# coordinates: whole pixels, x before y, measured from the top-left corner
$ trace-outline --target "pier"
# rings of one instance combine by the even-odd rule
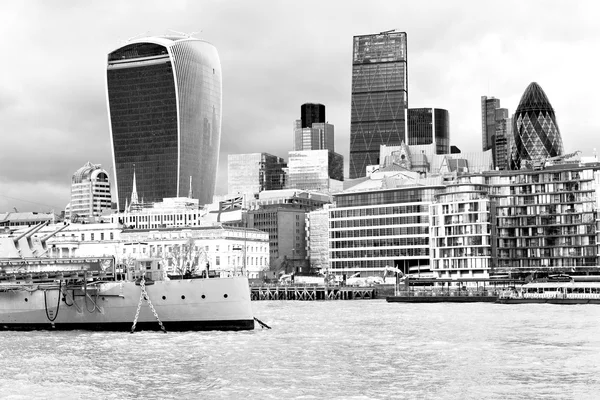
[[[306,301],[329,300],[368,300],[377,298],[377,289],[374,287],[338,287],[316,286],[300,285],[296,286],[292,285],[286,285],[284,286],[254,286],[250,287],[251,295],[251,300],[255,301],[268,300],[295,300]]]

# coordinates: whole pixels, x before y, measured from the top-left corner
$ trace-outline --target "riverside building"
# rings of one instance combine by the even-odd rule
[[[183,36],[158,36],[133,40],[108,54],[106,79],[110,134],[115,175],[115,192],[119,210],[124,210],[126,199],[131,197],[134,169],[137,174],[137,189],[141,198],[148,202],[160,201],[164,198],[186,196],[191,181],[194,196],[203,204],[210,203],[214,194],[221,133],[222,80],[220,60],[216,49],[212,44],[195,38]]]

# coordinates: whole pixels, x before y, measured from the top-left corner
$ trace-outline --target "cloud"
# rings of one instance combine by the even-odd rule
[[[490,3],[471,1],[396,2],[373,0],[366,5],[364,1],[326,2],[310,0],[301,2],[257,1],[108,1],[96,2],[64,1],[59,4],[40,1],[4,3],[0,17],[0,52],[6,56],[0,78],[0,195],[0,212],[16,207],[34,210],[37,202],[64,206],[69,200],[70,176],[87,161],[100,164],[112,174],[112,166],[105,92],[106,54],[138,34],[164,34],[170,29],[185,32],[200,32],[197,36],[214,43],[220,54],[223,73],[223,121],[218,183],[221,194],[227,188],[226,154],[242,152],[268,152],[285,158],[292,147],[292,128],[302,103],[319,102],[326,105],[328,121],[335,125],[337,151],[343,155],[348,170],[352,36],[394,29],[408,33],[409,107],[440,107],[449,110],[452,143],[466,151],[478,151],[481,135],[480,96],[496,96],[512,114],[529,82],[537,81],[545,91],[555,109],[566,152],[579,149],[587,153],[599,145],[596,135],[600,124],[595,117],[596,92],[600,82],[596,71],[600,34],[595,22],[600,7],[591,1],[507,1],[490,9]]]

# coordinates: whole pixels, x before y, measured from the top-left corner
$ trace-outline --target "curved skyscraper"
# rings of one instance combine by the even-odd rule
[[[513,130],[514,140],[511,150],[511,169],[521,169],[523,161],[535,161],[564,154],[563,144],[556,120],[554,111],[546,95],[542,89],[536,82],[532,82],[524,92],[513,118]]]
[[[124,209],[126,200],[132,194],[134,169],[137,181],[137,191],[141,201],[147,202],[160,201],[164,198],[187,196],[191,189],[194,198],[198,198],[201,205],[210,203],[215,190],[221,131],[222,85],[221,65],[216,48],[211,44],[202,40],[181,36],[160,36],[133,40],[108,54],[107,73],[107,96],[117,201],[120,210]]]

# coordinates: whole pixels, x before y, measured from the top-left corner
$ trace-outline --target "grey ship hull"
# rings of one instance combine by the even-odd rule
[[[21,283],[12,284],[4,283],[0,285],[0,330],[71,330],[75,329],[94,330],[128,331],[132,328],[141,294],[141,287],[130,281],[112,282],[65,286],[64,282],[41,283],[29,285]],[[145,287],[158,317],[167,331],[210,330],[254,330],[254,321],[251,305],[248,281],[245,277],[159,281]],[[146,301],[143,299],[135,330],[160,330],[160,326]]]

